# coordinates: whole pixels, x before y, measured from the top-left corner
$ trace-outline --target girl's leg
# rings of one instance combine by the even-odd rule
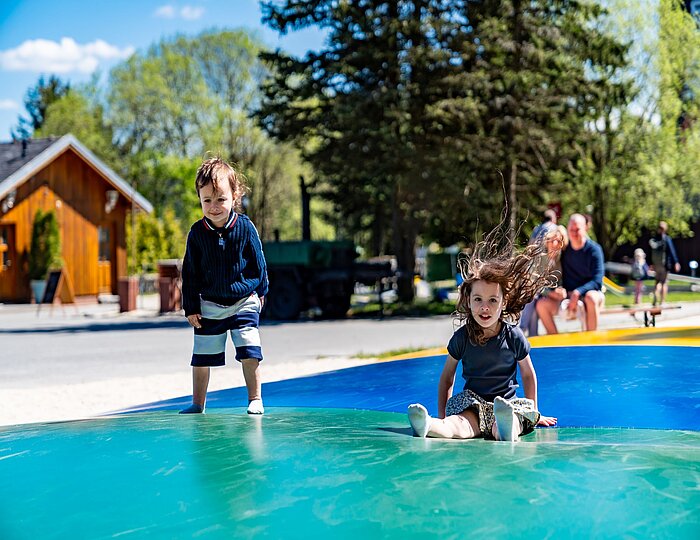
[[[635,283],[635,304],[639,304],[641,299],[643,284],[641,280],[637,280]]]
[[[467,410],[457,415],[448,416],[444,419],[431,419],[427,435],[428,437],[462,439],[469,439],[481,436],[481,432],[477,415],[473,410]]]

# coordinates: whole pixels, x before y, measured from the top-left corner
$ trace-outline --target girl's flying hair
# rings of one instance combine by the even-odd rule
[[[459,297],[456,307],[455,316],[460,323],[466,325],[468,336],[473,343],[484,345],[488,339],[484,335],[483,328],[475,321],[468,304],[473,283],[479,280],[500,284],[504,304],[501,319],[511,323],[516,323],[523,308],[535,298],[544,288],[555,287],[557,282],[557,274],[553,270],[554,261],[547,256],[546,247],[542,238],[519,252],[509,234],[503,217],[500,223],[477,243],[470,254],[459,261],[463,281],[459,288]]]

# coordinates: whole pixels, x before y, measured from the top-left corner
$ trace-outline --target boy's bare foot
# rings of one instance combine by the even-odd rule
[[[264,408],[263,403],[261,399],[254,399],[249,402],[247,413],[249,414],[256,415],[260,415],[264,414]]]
[[[204,412],[204,408],[201,406],[197,404],[193,404],[188,407],[180,411],[179,414],[200,414]]]
[[[428,413],[427,409],[422,404],[411,404],[408,408],[408,413],[409,421],[414,432],[414,435],[418,437],[424,438],[426,437],[430,427],[431,418]]]
[[[494,413],[498,437],[500,441],[517,442],[520,432],[520,422],[511,404],[506,400],[500,397],[496,397],[494,401]]]

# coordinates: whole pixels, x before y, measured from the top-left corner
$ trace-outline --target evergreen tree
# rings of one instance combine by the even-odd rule
[[[573,0],[497,1],[326,1],[263,3],[265,22],[282,33],[314,24],[328,30],[327,48],[298,59],[279,52],[265,56],[275,70],[259,117],[269,133],[283,140],[294,140],[325,182],[325,193],[334,203],[349,232],[373,229],[375,251],[389,244],[404,278],[399,295],[409,299],[415,239],[420,232],[443,238],[468,233],[473,219],[486,212],[486,222],[497,222],[503,202],[499,170],[503,171],[508,201],[509,221],[515,230],[520,197],[528,207],[542,203],[548,186],[573,167],[573,145],[595,114],[595,98],[611,81],[587,77],[594,67],[613,71],[624,62],[624,47],[595,29],[594,22],[602,10]]]
[[[20,115],[17,126],[13,131],[13,137],[19,139],[24,139],[32,137],[34,132],[42,127],[44,121],[47,108],[53,103],[67,94],[70,89],[69,83],[63,81],[55,75],[51,75],[47,82],[42,74],[36,85],[28,89],[24,99],[25,108],[30,118]]]

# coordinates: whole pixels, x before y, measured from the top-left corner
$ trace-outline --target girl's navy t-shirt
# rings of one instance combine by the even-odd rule
[[[462,363],[462,374],[465,381],[464,391],[471,390],[487,401],[492,402],[498,396],[509,399],[515,396],[517,385],[517,363],[526,358],[530,350],[530,345],[519,327],[503,322],[499,334],[490,339],[482,346],[471,343],[468,336],[465,326],[460,327],[451,338],[447,348],[449,355]]]

